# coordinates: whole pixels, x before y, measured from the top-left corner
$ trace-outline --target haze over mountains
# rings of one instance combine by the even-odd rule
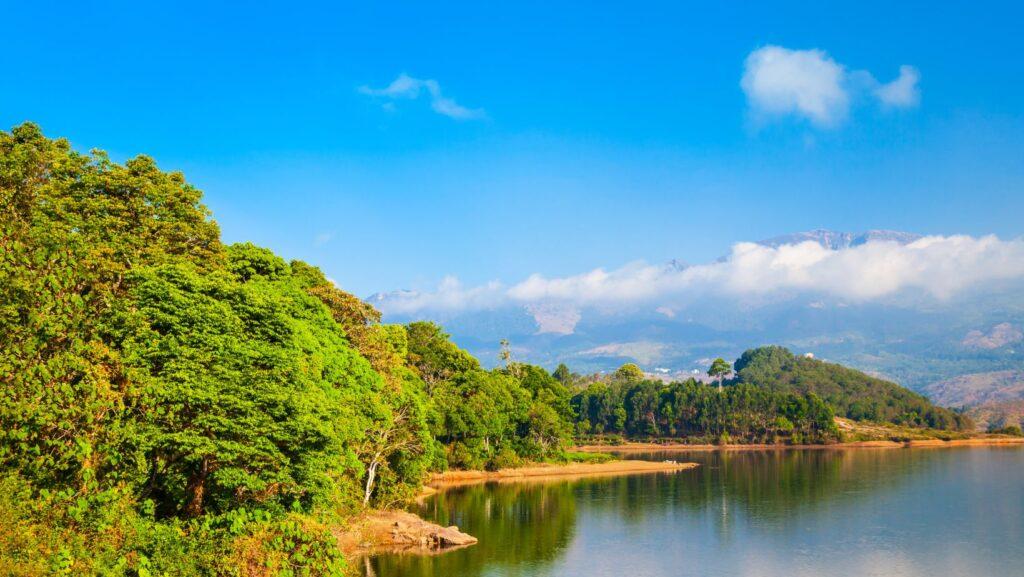
[[[499,340],[508,339],[519,359],[552,367],[562,361],[579,372],[609,370],[631,360],[649,372],[672,376],[704,370],[712,357],[735,358],[746,349],[763,344],[780,344],[799,352],[847,364],[922,391],[931,384],[961,376],[1024,370],[1024,241],[964,236],[924,236],[907,232],[879,230],[853,233],[818,230],[781,236],[753,243],[736,243],[727,255],[710,264],[689,265],[676,260],[660,265],[634,263],[609,272],[601,269],[569,277],[547,278],[535,275],[513,286],[495,282],[468,288],[450,277],[431,292],[400,291],[373,295],[369,299],[392,323],[426,318],[443,324],[457,342],[485,361],[497,362]],[[970,403],[970,397],[958,398],[952,385],[944,390],[943,403],[954,405]]]

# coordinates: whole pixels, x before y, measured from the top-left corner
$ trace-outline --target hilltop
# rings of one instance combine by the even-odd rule
[[[793,392],[818,395],[835,410],[837,415],[857,421],[868,421],[943,429],[963,430],[971,428],[972,423],[962,415],[935,405],[926,397],[893,383],[835,363],[830,363],[807,357],[798,357],[784,347],[770,346],[746,351],[734,364],[735,382],[753,384],[780,392]]]

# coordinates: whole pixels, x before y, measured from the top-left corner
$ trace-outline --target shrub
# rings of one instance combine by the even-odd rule
[[[1020,426],[1014,425],[1009,425],[999,428],[990,428],[988,432],[994,434],[998,434],[1014,436],[1020,437],[1024,435]]]
[[[523,464],[523,460],[517,455],[515,451],[508,447],[502,447],[487,464],[487,470],[495,471],[495,470],[519,467]]]

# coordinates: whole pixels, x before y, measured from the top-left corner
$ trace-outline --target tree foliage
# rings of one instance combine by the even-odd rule
[[[132,272],[142,267],[188,261],[206,271],[223,266],[224,252],[219,241],[218,230],[199,201],[200,192],[186,183],[180,173],[161,173],[150,158],[138,157],[118,166],[101,153],[85,155],[72,151],[67,141],[46,139],[36,125],[26,124],[0,135],[0,385],[5,393],[0,401],[0,464],[43,484],[71,484],[83,490],[94,489],[107,478],[136,473],[135,454],[121,445],[134,425],[127,417],[139,393],[109,336],[110,322],[126,304]]]
[[[779,346],[767,346],[746,351],[735,363],[736,381],[760,386],[779,392],[814,393],[834,408],[837,414],[851,419],[891,423],[908,426],[942,429],[968,430],[974,427],[966,416],[934,405],[925,397],[891,382],[836,364],[793,355],[789,350]]]
[[[831,408],[816,395],[774,392],[764,388],[748,385],[726,387],[721,391],[694,380],[666,384],[659,381],[614,379],[610,382],[594,382],[572,397],[572,404],[577,414],[577,430],[584,433],[615,434],[644,438],[659,437],[694,438],[705,441],[728,439],[750,442],[820,443],[837,440],[838,436]]]
[[[305,522],[284,529],[288,510],[320,515],[355,507],[366,492],[374,503],[400,499],[417,488],[436,453],[428,426],[429,401],[422,382],[407,362],[405,328],[380,325],[377,311],[327,282],[316,268],[299,262],[288,263],[267,250],[247,244],[224,248],[197,191],[179,173],[162,173],[151,159],[139,157],[118,165],[100,153],[75,153],[66,141],[46,139],[35,125],[23,125],[0,135],[0,381],[0,470],[8,483],[35,496],[39,505],[75,513],[21,517],[56,535],[107,535],[112,522],[125,532],[140,523],[151,537],[170,524],[186,523],[168,534],[232,539],[262,531],[290,533],[294,542]],[[78,540],[54,538],[35,552],[74,572],[102,571],[59,543]],[[125,503],[130,512],[112,520],[97,514],[114,503]],[[151,553],[160,547],[143,537],[135,541],[119,538],[120,547],[139,547]],[[142,574],[142,549],[133,552],[134,572]],[[384,429],[390,441],[376,443]]]
[[[487,371],[482,368],[477,360],[454,344],[438,325],[427,322],[416,322],[407,326],[409,362],[423,378],[435,410],[434,435],[445,448],[445,466],[461,468],[496,468],[513,464],[523,459],[541,460],[560,457],[571,433],[570,393],[565,386],[540,367],[510,361],[505,368]]]

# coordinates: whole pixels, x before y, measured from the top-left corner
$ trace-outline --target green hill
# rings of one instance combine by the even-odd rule
[[[837,415],[858,421],[868,421],[949,430],[971,430],[972,424],[966,416],[935,405],[925,397],[892,382],[870,376],[862,372],[838,364],[797,356],[787,349],[779,346],[767,346],[746,351],[734,364],[735,377],[732,382],[766,387],[774,391],[818,395],[832,407]]]

